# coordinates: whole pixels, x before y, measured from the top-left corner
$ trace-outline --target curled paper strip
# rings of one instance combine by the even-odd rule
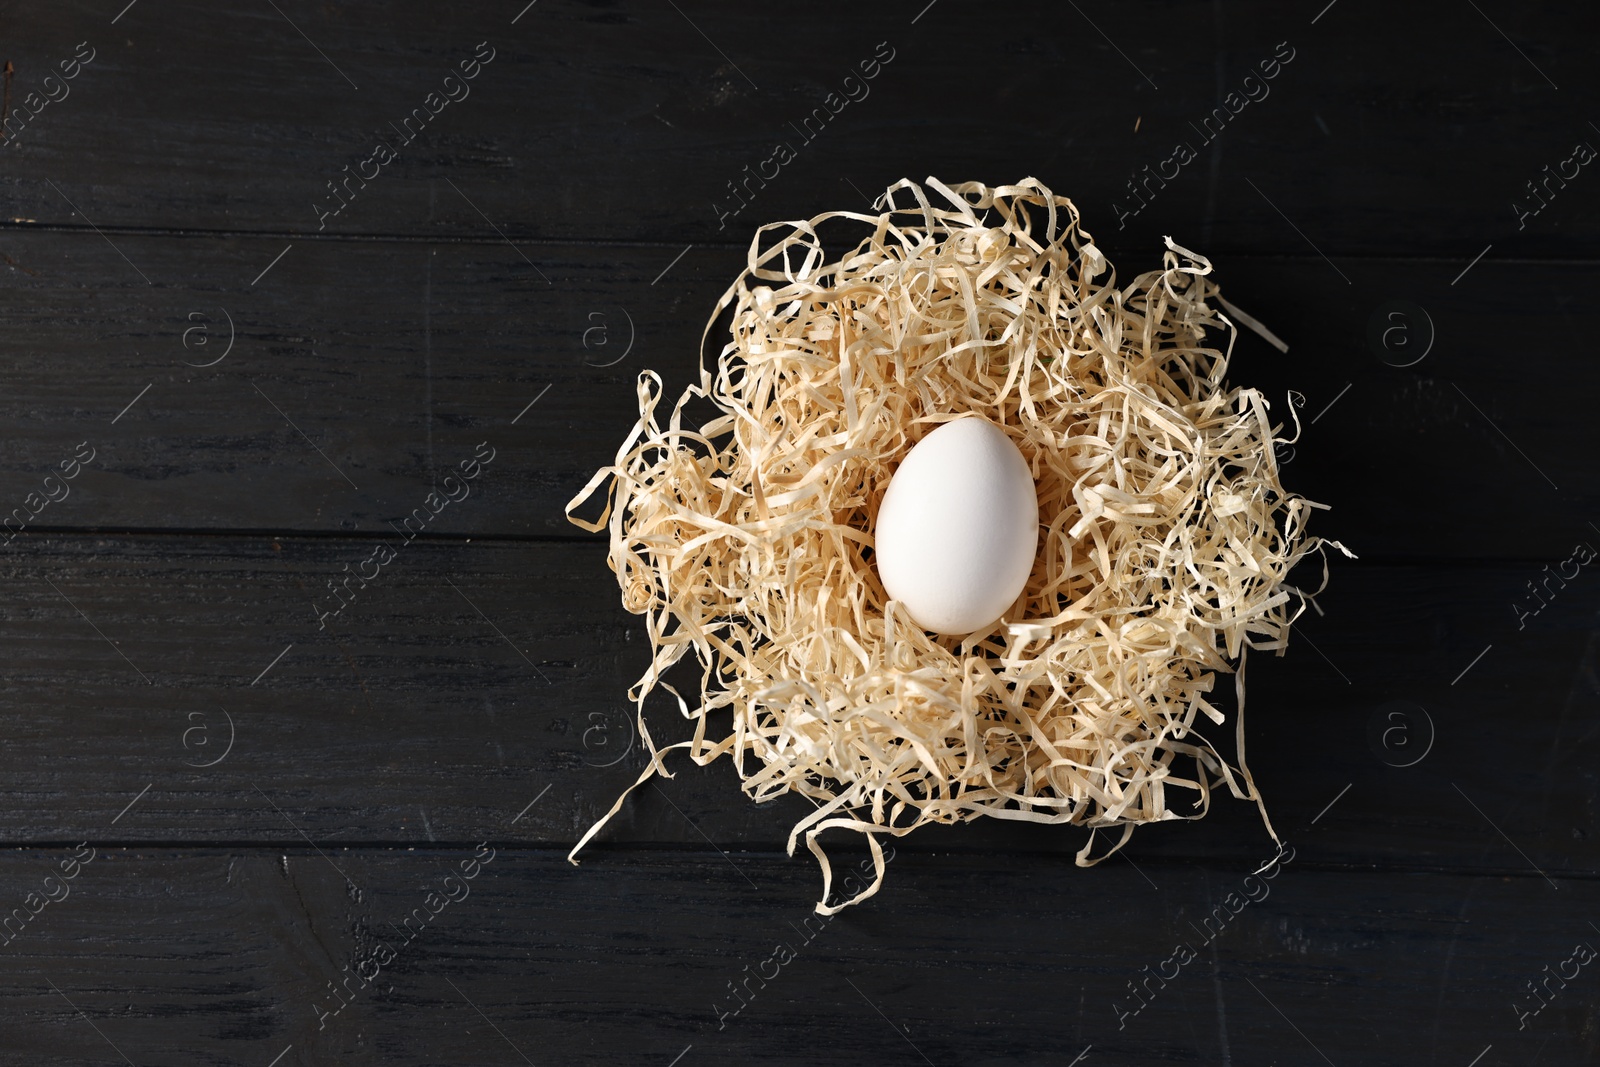
[[[1267,399],[1224,382],[1234,323],[1217,309],[1210,262],[1168,239],[1162,266],[1122,287],[1070,202],[1031,178],[1010,186],[927,183],[890,186],[872,214],[842,211],[758,229],[744,273],[721,298],[705,333],[731,308],[731,340],[666,412],[657,375],[639,376],[639,419],[616,456],[566,507],[577,526],[610,532],[609,560],[628,610],[644,615],[654,661],[632,691],[650,761],[635,787],[666,770],[666,754],[681,747],[699,765],[730,755],[748,795],[759,802],[796,791],[817,805],[789,834],[790,855],[802,836],[825,875],[819,913],[830,914],[877,893],[884,873],[879,836],[984,816],[1122,830],[1099,857],[1092,832],[1076,859],[1086,867],[1121,847],[1137,824],[1203,816],[1217,785],[1265,810],[1243,759],[1243,663],[1248,648],[1281,652],[1310,595],[1286,583],[1294,564],[1332,544],[1304,533],[1312,503],[1280,486]],[[1004,427],[1028,462],[1036,482],[1042,529],[1035,566],[1022,596],[989,631],[949,638],[923,632],[884,591],[871,560],[876,513],[896,464],[931,429],[970,411]],[[671,666],[692,652],[703,670],[697,707],[672,691],[694,731],[690,741],[657,747],[644,723],[643,702]],[[877,876],[856,898],[830,905],[831,870],[818,836],[836,827],[866,834]],[[1239,667],[1234,764],[1202,732],[1227,718],[1209,700],[1216,674]],[[864,228],[860,242],[831,260],[818,232],[822,225]],[[684,426],[686,404],[706,398],[721,412],[702,426]],[[603,487],[606,509],[593,524],[572,513]],[[624,803],[626,792],[572,850],[575,856]],[[731,709],[731,730],[710,738],[711,715]],[[1207,341],[1225,332],[1226,351]]]

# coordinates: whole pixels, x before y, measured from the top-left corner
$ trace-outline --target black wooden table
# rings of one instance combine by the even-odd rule
[[[1556,1065],[1600,1062],[1600,735],[1594,320],[1600,229],[1594,6],[1576,2],[965,4],[952,0],[828,7],[546,0],[471,5],[70,0],[0,10],[6,119],[0,157],[5,676],[0,873],[0,1061],[9,1064],[1119,1064]],[[1252,805],[1222,799],[1204,821],[1147,828],[1104,866],[1075,868],[1079,831],[984,822],[901,839],[880,895],[827,921],[811,916],[819,871],[782,845],[804,803],[750,804],[726,761],[641,788],[575,869],[564,853],[644,766],[625,692],[648,660],[640,622],[622,610],[601,541],[568,525],[562,508],[632,425],[637,373],[657,369],[674,395],[694,376],[701,328],[760,222],[865,206],[894,179],[1000,182],[1034,175],[1068,196],[1125,278],[1158,264],[1163,234],[1213,258],[1225,293],[1289,342],[1287,356],[1246,335],[1230,373],[1306,424],[1283,469],[1289,487],[1332,506],[1313,526],[1354,549],[1284,657],[1249,662],[1249,759],[1290,852],[1268,879],[1246,877],[1274,852]],[[411,539],[395,529],[450,473],[476,461],[479,475]],[[332,588],[386,545],[395,557],[342,602]],[[649,707],[663,740],[686,729],[666,695]],[[860,863],[859,842],[838,841],[836,863]]]

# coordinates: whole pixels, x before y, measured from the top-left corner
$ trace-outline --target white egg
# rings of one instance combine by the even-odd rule
[[[904,457],[885,491],[874,532],[876,566],[886,591],[925,629],[942,634],[966,635],[994,624],[1021,594],[1032,568],[1038,541],[1038,509],[1036,488],[1024,457],[1001,428],[980,417],[963,417],[933,430]]]

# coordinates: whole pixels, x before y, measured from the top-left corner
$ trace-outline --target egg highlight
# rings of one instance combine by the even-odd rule
[[[964,635],[989,627],[1017,600],[1027,582],[1037,551],[1039,516],[1035,484],[1022,453],[1000,427],[980,417],[967,416],[937,427],[909,451],[891,478],[880,507],[874,531],[876,569],[886,591],[924,629],[945,635]]]

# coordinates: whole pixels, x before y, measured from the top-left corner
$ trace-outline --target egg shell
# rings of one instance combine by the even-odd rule
[[[941,634],[963,635],[989,628],[1021,594],[1033,566],[1038,540],[1037,490],[1023,455],[1000,427],[982,418],[970,415],[939,426],[910,450],[892,476],[879,509],[874,533],[876,567],[886,591],[925,629]]]

